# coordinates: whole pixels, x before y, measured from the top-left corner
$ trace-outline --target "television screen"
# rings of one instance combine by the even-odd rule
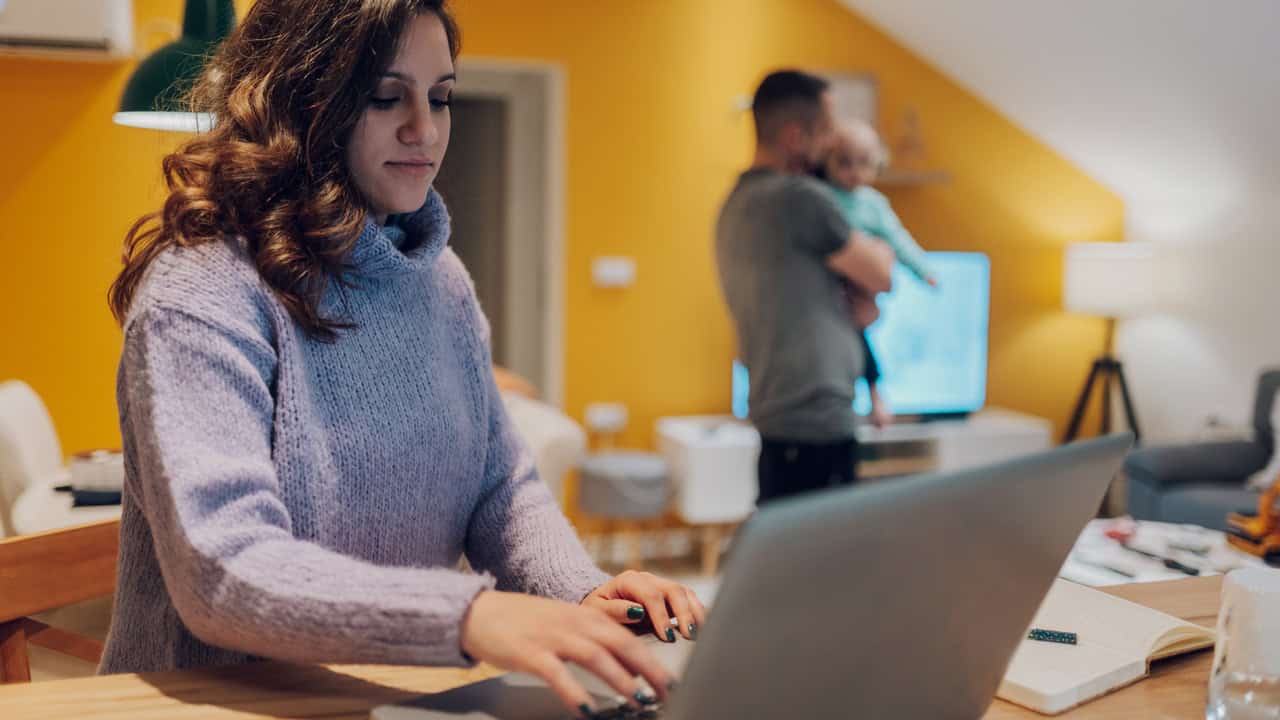
[[[989,258],[982,253],[930,252],[927,257],[940,282],[935,290],[922,282],[900,264],[895,265],[892,291],[879,297],[881,318],[868,329],[868,340],[881,366],[880,390],[893,413],[900,415],[948,415],[975,412],[985,405],[987,365],[990,274]],[[736,360],[733,369],[733,413],[741,419],[748,415],[748,371]],[[859,379],[853,408],[864,416],[871,408],[866,380]]]

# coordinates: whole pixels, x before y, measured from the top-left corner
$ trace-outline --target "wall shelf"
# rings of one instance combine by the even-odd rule
[[[113,65],[123,64],[134,59],[131,55],[91,49],[75,48],[58,48],[11,45],[0,43],[0,59],[10,58],[19,60],[64,62],[88,64]]]

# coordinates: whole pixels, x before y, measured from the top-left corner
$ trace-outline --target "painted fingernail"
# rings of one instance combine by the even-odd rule
[[[626,615],[629,620],[642,620],[645,616],[645,611],[642,607],[635,606],[628,608]]]
[[[666,638],[668,642],[674,643],[676,639],[675,630],[669,627],[666,631]]]
[[[594,717],[594,713],[589,705],[584,703],[580,705],[578,709],[581,716],[584,720],[592,720]]]
[[[653,705],[657,702],[657,698],[652,694],[642,689],[635,692],[634,697],[636,702],[643,706]]]
[[[697,638],[698,628],[696,623],[690,623],[688,627],[689,633],[691,639],[696,640]]]
[[[673,679],[669,680],[666,686],[668,691],[675,691],[679,684],[677,680],[673,678]]]

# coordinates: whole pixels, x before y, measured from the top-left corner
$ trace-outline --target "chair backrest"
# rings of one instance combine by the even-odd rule
[[[533,454],[535,465],[540,476],[560,503],[564,504],[564,476],[586,456],[586,433],[577,423],[555,407],[512,391],[503,391],[502,397],[503,402],[513,426]]]
[[[504,392],[517,394],[532,399],[538,399],[538,390],[525,378],[499,366],[494,366],[492,369],[497,387]]]
[[[1255,399],[1254,422],[1258,442],[1262,444],[1271,452],[1275,451],[1275,436],[1276,428],[1273,427],[1272,418],[1277,398],[1277,393],[1280,389],[1280,369],[1265,370],[1260,376]]]
[[[0,528],[5,536],[13,534],[9,511],[19,494],[37,480],[51,478],[60,473],[63,466],[62,450],[51,419],[44,404],[32,388],[22,381],[10,380],[0,384]]]
[[[53,628],[32,620],[28,616],[111,594],[115,590],[120,521],[115,519],[0,540],[0,683],[30,680],[26,649],[28,641],[96,664],[101,659],[102,645],[98,641]]]

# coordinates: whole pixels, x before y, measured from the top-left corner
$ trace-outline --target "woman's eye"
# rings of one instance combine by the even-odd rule
[[[368,100],[371,106],[378,109],[387,109],[394,105],[399,99],[398,97],[389,97],[385,98],[377,97],[372,97]]]
[[[441,109],[449,107],[452,105],[452,96],[441,98],[433,98],[429,99],[429,103],[433,109]]]

